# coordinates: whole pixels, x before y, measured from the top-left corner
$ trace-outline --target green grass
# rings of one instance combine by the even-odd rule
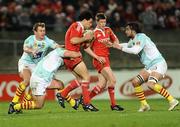
[[[167,111],[168,107],[168,103],[164,100],[150,100],[148,101],[151,106],[152,111],[142,113],[138,113],[137,110],[139,107],[139,102],[136,100],[128,100],[118,101],[118,103],[122,105],[126,110],[122,112],[117,112],[111,111],[109,106],[109,102],[105,100],[99,101],[93,101],[93,104],[101,110],[98,112],[84,112],[81,106],[77,111],[70,108],[66,103],[66,108],[62,109],[57,103],[58,102],[52,101],[46,102],[44,108],[40,110],[24,110],[22,114],[16,114],[8,115],[7,112],[8,107],[8,103],[0,102],[0,127],[180,127],[180,106],[175,109],[177,110],[171,111]]]

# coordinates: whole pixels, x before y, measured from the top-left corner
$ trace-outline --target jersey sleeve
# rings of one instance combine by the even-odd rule
[[[117,37],[116,36],[112,30],[113,29],[109,28],[110,38],[110,39],[113,43],[115,41]]]
[[[144,36],[138,36],[136,40],[135,39],[135,44],[133,45],[140,46],[141,49],[143,49],[145,45],[146,41],[146,37]]]
[[[49,39],[49,46],[53,49],[55,49],[58,44],[53,40],[51,39]]]
[[[25,40],[23,45],[24,47],[28,47],[32,48],[33,46],[32,42],[33,44],[33,40],[30,40],[33,38],[31,36],[26,39]]]
[[[70,37],[70,38],[77,37],[81,37],[82,35],[82,27],[79,25],[74,25],[71,30]]]
[[[64,57],[64,54],[66,50],[63,48],[58,48],[56,49],[58,54],[60,57]]]

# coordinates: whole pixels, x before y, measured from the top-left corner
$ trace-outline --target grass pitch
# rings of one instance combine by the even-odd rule
[[[93,104],[101,110],[98,112],[84,112],[81,105],[77,111],[72,109],[67,103],[65,109],[61,108],[56,101],[47,101],[43,109],[39,110],[24,110],[22,114],[15,114],[7,115],[7,111],[9,103],[5,102],[0,102],[0,127],[180,127],[180,106],[176,107],[175,111],[167,111],[169,104],[164,100],[148,100],[151,107],[151,111],[142,113],[136,112],[139,107],[139,102],[136,100],[122,100],[117,102],[126,109],[122,112],[111,111],[109,106],[109,102],[106,100],[99,100],[93,101]]]

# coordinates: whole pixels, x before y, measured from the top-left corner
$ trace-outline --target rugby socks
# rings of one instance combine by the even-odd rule
[[[85,81],[82,81],[81,83],[82,91],[83,99],[83,103],[86,105],[90,103],[89,91],[88,90],[89,86],[89,82]]]
[[[71,107],[75,106],[76,103],[74,99],[72,99],[69,95],[67,96],[66,97],[67,102],[71,105]]]
[[[144,92],[141,86],[139,85],[135,87],[134,86],[135,93],[136,95],[139,99],[142,105],[147,105],[147,102],[145,97]]]
[[[33,98],[32,97],[29,93],[25,93],[23,100],[23,102],[29,101]]]
[[[80,86],[80,85],[77,80],[74,80],[69,83],[71,84],[69,84],[63,89],[61,93],[60,93],[63,98],[67,98],[66,97],[70,91],[71,91],[79,86]]]
[[[114,93],[114,87],[112,86],[110,87],[108,87],[108,92],[110,97],[111,105],[111,106],[115,106],[116,105]]]
[[[28,102],[19,103],[15,105],[14,104],[14,109],[16,110],[27,109],[25,110],[31,109],[35,109],[36,108],[35,103],[34,101],[26,101]]]
[[[100,93],[101,93],[102,89],[99,85],[96,85],[92,90],[93,91],[91,91],[89,96],[91,97],[89,98],[92,98]]]
[[[155,84],[153,88],[154,92],[155,91],[167,99],[169,102],[173,100],[174,99],[169,93],[169,92],[160,85],[159,84]]]
[[[17,103],[18,103],[21,96],[24,91],[25,91],[26,87],[25,83],[24,82],[20,82],[20,83],[17,89],[14,97],[13,98],[12,102]]]

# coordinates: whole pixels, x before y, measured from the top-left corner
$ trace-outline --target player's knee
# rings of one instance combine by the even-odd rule
[[[90,81],[90,76],[86,75],[88,76],[84,76],[83,75],[82,80],[86,81]]]
[[[154,89],[154,85],[158,82],[158,79],[152,76],[151,75],[148,79],[147,85],[149,87],[147,88]]]
[[[30,80],[24,80],[23,82],[25,86],[28,86],[30,82]]]
[[[116,79],[113,78],[109,80],[109,84],[112,86],[115,86],[116,82]]]
[[[143,76],[139,75],[137,75],[132,81],[133,86],[135,87],[140,85],[144,83],[145,82]]]
[[[64,87],[64,83],[62,81],[58,81],[57,84],[58,89],[63,89]]]
[[[41,109],[42,108],[44,104],[42,103],[37,102],[35,103],[36,109]]]

